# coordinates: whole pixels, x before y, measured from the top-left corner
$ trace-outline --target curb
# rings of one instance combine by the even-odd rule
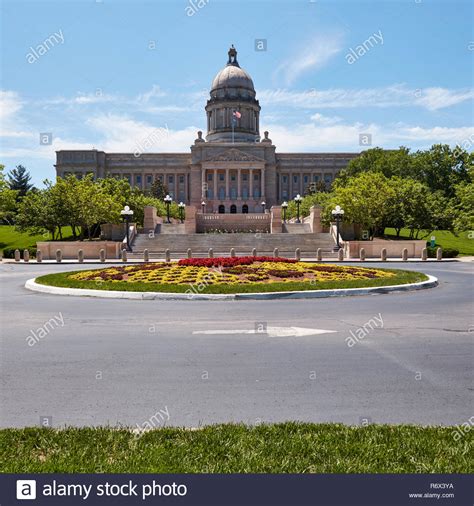
[[[381,294],[410,291],[432,288],[438,286],[438,279],[428,274],[428,280],[421,282],[409,284],[378,287],[320,290],[277,292],[266,292],[227,294],[168,293],[164,292],[145,292],[111,291],[57,287],[36,283],[36,278],[29,279],[25,284],[25,288],[32,291],[57,295],[90,297],[116,299],[155,300],[262,300],[285,299],[307,299],[362,295]]]

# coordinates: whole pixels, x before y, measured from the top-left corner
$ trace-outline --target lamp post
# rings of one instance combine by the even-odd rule
[[[344,210],[338,205],[336,205],[335,210],[334,208],[331,212],[336,221],[336,231],[337,235],[336,242],[336,248],[337,252],[340,248],[339,235],[339,226],[340,222],[342,219],[344,214]]]
[[[204,201],[201,202],[202,213],[204,214],[205,212],[206,206],[206,202]]]
[[[179,214],[181,223],[183,223],[184,219],[184,214],[185,204],[182,202],[181,201],[178,205],[179,210]]]
[[[267,202],[263,201],[261,203],[262,208],[262,212],[265,213],[266,207],[266,203]]]
[[[302,201],[302,196],[301,198],[300,194],[297,194],[294,200],[297,206],[297,214],[296,223],[301,223],[300,218],[300,205]]]
[[[125,205],[123,210],[120,212],[125,221],[126,225],[126,240],[127,250],[131,252],[129,233],[129,224],[132,217],[134,213],[133,210],[131,210],[129,206]]]
[[[169,194],[165,196],[164,201],[167,207],[167,223],[171,223],[170,218],[170,205],[173,199],[172,198]]]
[[[285,200],[281,205],[281,206],[283,210],[283,222],[286,223],[286,216],[288,205],[288,204]]]

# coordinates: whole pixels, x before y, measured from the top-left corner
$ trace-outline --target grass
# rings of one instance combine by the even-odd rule
[[[125,473],[129,472],[140,473],[468,473],[474,471],[471,449],[473,430],[455,441],[453,427],[424,427],[408,425],[375,425],[353,427],[340,424],[317,424],[286,422],[286,423],[251,426],[231,424],[207,426],[197,430],[188,430],[181,428],[158,428],[137,436],[127,429],[99,428],[67,428],[60,430],[42,428],[4,429],[0,431],[0,465],[3,473]]]
[[[21,251],[28,248],[36,248],[36,243],[39,241],[51,241],[51,234],[48,233],[32,235],[25,232],[18,232],[14,226],[4,225],[0,225],[0,249],[11,248],[19,249]],[[63,239],[68,240],[72,235],[70,227],[63,227]]]
[[[215,294],[219,293],[224,294],[287,291],[294,291],[351,288],[384,286],[419,282],[429,279],[425,274],[413,271],[383,269],[397,274],[396,276],[388,278],[318,282],[313,284],[299,281],[266,283],[232,284],[217,283],[208,285],[201,290],[196,286],[196,291],[191,288],[196,285],[184,284],[168,284],[116,281],[82,281],[70,279],[71,275],[81,271],[57,273],[43,276],[36,278],[37,283],[46,285],[71,288],[77,288],[103,290],[121,291],[186,293],[188,291],[195,293]]]
[[[440,246],[443,248],[457,249],[460,253],[461,256],[469,256],[474,255],[474,237],[469,239],[469,232],[463,232],[456,236],[451,232],[447,231],[422,231],[419,236],[419,239],[430,240],[431,236],[435,236],[436,240],[436,246]],[[385,235],[393,240],[397,234],[393,228],[385,228]],[[400,236],[400,238],[409,238],[409,229],[402,229]]]

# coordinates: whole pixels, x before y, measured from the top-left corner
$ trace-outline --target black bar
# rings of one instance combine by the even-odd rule
[[[415,506],[470,506],[474,504],[472,476],[455,474],[316,474],[294,475],[235,474],[231,475],[219,474],[207,475],[184,474],[0,474],[0,506],[21,505],[47,506],[62,505],[145,505],[240,506]],[[17,480],[36,480],[36,500],[25,501],[17,499]],[[20,491],[28,493],[31,489],[20,483]],[[115,496],[122,485],[123,496]],[[409,494],[422,494],[415,498]]]

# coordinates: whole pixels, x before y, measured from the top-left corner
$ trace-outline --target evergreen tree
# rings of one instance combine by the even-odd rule
[[[25,167],[21,165],[17,165],[15,169],[11,170],[8,176],[8,185],[10,189],[18,191],[18,197],[22,197],[26,195],[34,186],[30,184],[31,178],[30,174]]]
[[[155,198],[161,200],[165,199],[164,198],[168,193],[168,189],[166,185],[159,179],[155,179],[155,180],[151,186],[150,191],[150,195]]]

